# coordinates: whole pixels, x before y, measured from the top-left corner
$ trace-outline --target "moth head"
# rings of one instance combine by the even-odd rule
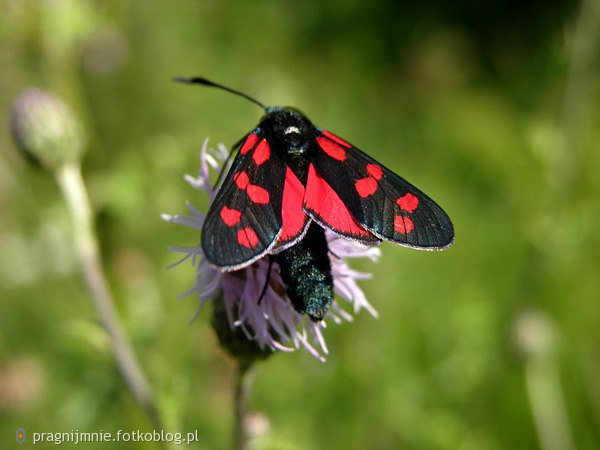
[[[307,150],[309,141],[315,137],[315,127],[301,112],[293,108],[285,107],[271,107],[266,109],[266,113],[261,120],[260,127],[264,130],[270,132],[269,140],[280,144],[289,152],[302,152]]]

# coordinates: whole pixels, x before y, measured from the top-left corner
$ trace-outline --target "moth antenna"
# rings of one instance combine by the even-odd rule
[[[254,98],[244,93],[211,81],[205,78],[201,77],[173,77],[172,80],[178,82],[190,84],[198,84],[210,87],[215,87],[237,95],[242,97],[261,107],[263,110],[267,110],[266,106]]]

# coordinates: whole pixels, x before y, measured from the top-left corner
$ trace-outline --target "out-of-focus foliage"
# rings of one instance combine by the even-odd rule
[[[380,319],[363,314],[352,324],[325,330],[331,353],[325,365],[302,353],[278,355],[259,365],[251,407],[267,416],[271,430],[257,441],[257,448],[423,449],[592,448],[600,447],[600,151],[600,14],[598,0],[534,2],[500,1],[409,2],[383,1],[184,1],[0,0],[0,118],[6,131],[0,135],[0,433],[7,442],[19,426],[32,431],[147,430],[150,426],[120,379],[84,287],[73,254],[68,217],[53,178],[22,161],[8,134],[10,103],[20,92],[34,85],[53,92],[71,106],[84,124],[89,141],[83,169],[95,210],[105,263],[124,323],[153,386],[169,431],[199,431],[200,448],[229,448],[233,365],[219,348],[206,314],[188,326],[197,304],[191,299],[175,301],[194,281],[190,265],[165,270],[177,257],[166,249],[170,245],[194,245],[198,234],[161,221],[160,213],[184,213],[186,198],[202,208],[206,202],[184,183],[182,174],[196,172],[200,145],[205,136],[231,145],[258,122],[261,111],[251,104],[222,92],[171,83],[173,75],[202,75],[251,94],[266,104],[295,105],[317,124],[343,136],[433,196],[453,217],[457,235],[456,246],[444,253],[417,252],[384,244],[381,264],[360,266],[376,277],[362,284]]]

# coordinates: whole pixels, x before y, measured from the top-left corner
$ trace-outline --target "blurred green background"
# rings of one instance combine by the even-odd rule
[[[160,213],[185,213],[185,199],[204,209],[206,200],[182,180],[183,173],[197,174],[199,150],[204,137],[231,145],[257,124],[261,112],[251,104],[219,91],[171,83],[172,75],[201,75],[251,94],[268,105],[295,105],[317,124],[344,137],[430,194],[452,216],[458,236],[454,247],[443,253],[417,252],[384,243],[381,262],[356,264],[375,278],[361,284],[381,318],[360,314],[352,324],[330,325],[325,332],[330,353],[324,365],[303,351],[277,355],[259,365],[250,407],[267,418],[270,430],[254,442],[259,449],[600,449],[600,153],[600,6],[598,0],[413,2],[350,0],[327,1],[0,0],[0,189],[0,448],[15,448],[15,429],[34,431],[152,430],[152,425],[136,405],[118,373],[80,275],[73,249],[68,215],[53,176],[27,165],[16,150],[8,130],[10,103],[27,87],[38,86],[54,92],[72,107],[84,122],[89,148],[82,167],[96,215],[105,266],[124,325],[152,385],[168,431],[199,431],[199,449],[229,449],[234,362],[218,347],[206,312],[188,326],[197,306],[195,298],[175,299],[195,282],[191,265],[165,269],[179,258],[167,246],[196,244],[197,232],[161,221]],[[158,444],[131,444],[131,448],[159,448]]]

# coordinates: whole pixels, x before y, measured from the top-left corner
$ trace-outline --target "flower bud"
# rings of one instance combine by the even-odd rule
[[[514,331],[518,350],[527,358],[544,358],[552,354],[556,343],[556,334],[554,325],[546,314],[541,311],[534,309],[521,312],[515,321],[515,327]]]
[[[83,130],[80,122],[67,105],[51,93],[36,88],[32,88],[27,90],[13,102],[11,114],[11,128],[14,139],[18,148],[26,158],[45,169],[55,170],[67,163],[78,161],[82,157],[84,150],[84,141]]]
[[[249,363],[266,358],[273,354],[272,350],[260,347],[257,341],[249,338],[240,327],[231,328],[222,294],[220,292],[214,300],[214,306],[212,320],[212,324],[221,345],[227,351],[240,362]]]

